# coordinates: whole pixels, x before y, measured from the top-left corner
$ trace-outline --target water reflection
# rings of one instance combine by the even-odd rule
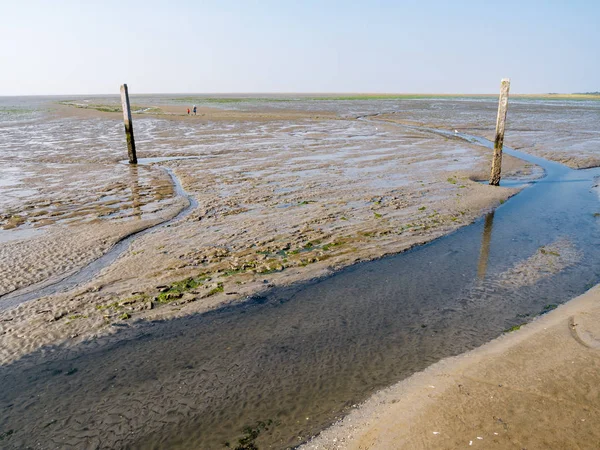
[[[480,280],[484,280],[487,270],[492,232],[493,226],[494,210],[486,215],[484,227],[482,236],[482,240],[479,258],[478,263],[478,270],[477,275]]]
[[[132,206],[133,214],[136,220],[141,220],[142,213],[141,208],[142,204],[140,200],[139,175],[139,170],[137,165],[129,165],[129,170],[130,174],[129,181],[130,179],[131,198],[131,202]]]

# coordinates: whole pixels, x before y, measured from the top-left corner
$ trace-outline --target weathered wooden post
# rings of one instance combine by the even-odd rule
[[[125,130],[128,148],[129,164],[137,164],[137,160],[135,143],[133,129],[132,120],[128,90],[127,84],[123,84],[120,88],[121,98],[124,120]]]
[[[506,78],[501,80],[501,91],[500,93],[494,147],[494,151],[489,185],[499,186],[501,177],[501,172],[502,152],[504,137],[509,94],[510,80]]]

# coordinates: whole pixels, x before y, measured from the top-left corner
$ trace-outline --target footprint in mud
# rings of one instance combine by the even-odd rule
[[[600,324],[594,315],[587,313],[573,315],[569,319],[569,327],[571,334],[576,341],[585,346],[592,349],[600,349]]]

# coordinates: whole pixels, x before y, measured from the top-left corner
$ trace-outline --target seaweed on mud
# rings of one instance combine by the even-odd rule
[[[190,277],[173,283],[160,292],[156,298],[156,301],[160,303],[169,303],[182,297],[184,293],[202,285],[210,278],[204,274],[197,277]]]
[[[243,273],[247,272],[246,271],[246,269],[240,268],[236,269],[233,269],[225,270],[221,275],[225,277],[227,277]]]
[[[322,247],[323,252],[324,251],[328,251],[332,248],[336,246],[342,245],[340,243],[332,242],[334,243],[326,244]]]
[[[87,319],[88,317],[88,315],[76,314],[71,315],[67,316],[68,321],[67,324],[74,320],[81,319]]]
[[[270,430],[270,427],[280,424],[270,419],[266,421],[258,421],[255,426],[247,426],[242,430],[243,436],[238,439],[238,444],[233,450],[258,450],[258,447],[255,442],[262,432],[266,432]],[[229,442],[225,442],[224,445],[227,448],[231,448],[231,444]]]
[[[124,307],[118,303],[120,302],[113,302],[113,303],[102,305],[96,305],[96,309],[99,311],[102,311],[111,308],[117,310],[118,310]]]
[[[300,262],[300,266],[303,267],[307,266],[308,265],[319,261],[319,259],[315,258],[309,258],[305,259],[301,259]],[[327,259],[327,257],[322,257],[321,260]]]
[[[83,109],[93,109],[102,112],[122,112],[122,108],[121,105],[92,104],[86,104],[78,103],[74,101],[60,101],[59,104],[72,107]]]
[[[558,252],[550,250],[548,250],[543,247],[540,248],[540,253],[545,254],[546,254],[558,257],[560,255]]]
[[[211,296],[224,291],[224,288],[223,283],[217,283],[217,286],[209,291],[207,295],[207,297]]]
[[[4,439],[8,438],[12,435],[13,435],[15,431],[12,429],[9,430],[5,432],[1,433],[0,434],[0,441],[4,440]]]

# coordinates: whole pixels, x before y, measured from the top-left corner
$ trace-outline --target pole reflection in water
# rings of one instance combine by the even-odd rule
[[[493,227],[494,210],[486,215],[482,238],[480,253],[478,263],[478,277],[481,281],[484,279],[487,271],[492,231]]]
[[[139,173],[137,165],[129,165],[130,177],[131,201],[132,206],[133,215],[137,220],[141,220],[142,212],[140,207],[141,205],[139,191]]]

